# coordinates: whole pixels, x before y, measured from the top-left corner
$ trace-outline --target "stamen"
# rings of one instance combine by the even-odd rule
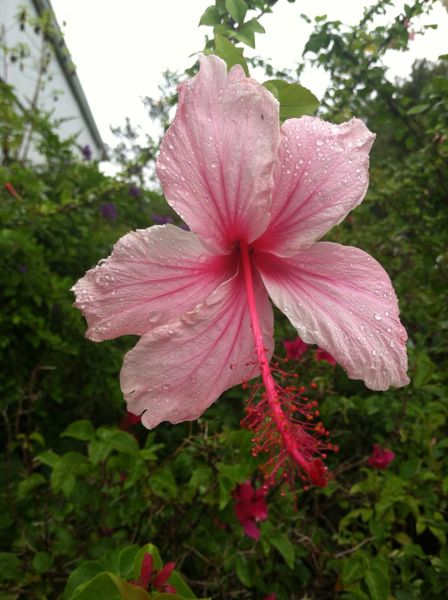
[[[257,311],[249,249],[245,242],[239,242],[249,310],[257,357],[263,383],[253,384],[251,393],[242,425],[253,431],[253,454],[266,453],[269,457],[262,467],[266,485],[273,485],[278,479],[285,480],[292,486],[297,474],[305,482],[324,487],[329,479],[328,469],[321,460],[326,458],[325,450],[338,450],[327,441],[328,432],[320,421],[316,422],[318,416],[317,401],[309,399],[302,394],[306,389],[295,381],[293,385],[287,383],[290,378],[297,379],[297,375],[290,375],[281,369],[278,362],[270,364],[266,355],[260,323]]]

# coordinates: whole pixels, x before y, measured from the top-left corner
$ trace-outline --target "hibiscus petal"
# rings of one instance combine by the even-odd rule
[[[164,420],[174,423],[196,419],[227,389],[253,377],[259,373],[256,358],[243,277],[240,273],[220,286],[203,304],[180,319],[155,329],[142,337],[136,346],[126,355],[121,373],[121,386],[131,412],[137,414],[144,412],[141,423],[151,429]],[[265,290],[258,277],[256,284],[256,298],[266,346],[270,356],[273,349],[273,312]]]
[[[157,172],[168,201],[190,227],[216,248],[227,249],[232,242],[242,239],[249,243],[261,234],[268,224],[274,162],[279,142],[278,103],[266,89],[253,80],[245,77],[240,66],[234,67],[228,75],[225,63],[215,55],[200,58],[200,71],[195,77],[179,85],[180,97],[176,116],[163,141],[157,165]]]
[[[220,284],[232,275],[231,256],[215,256],[201,242],[197,236],[171,225],[165,225],[132,232],[121,238],[115,245],[111,256],[89,271],[72,288],[76,296],[75,306],[83,312],[89,326],[86,336],[96,342],[129,334],[140,335],[185,313],[204,301]]]
[[[379,263],[359,249],[326,242],[321,242],[293,257],[283,258],[256,252],[253,256],[269,294],[274,302],[288,317],[304,341],[317,344],[331,354],[346,370],[350,379],[363,379],[367,387],[377,390],[384,390],[391,386],[399,387],[408,384],[406,346],[407,334],[400,322],[398,304],[390,279]]]
[[[367,190],[368,182],[369,151],[375,137],[359,119],[353,119],[340,125],[335,125],[313,117],[286,120],[281,130],[281,141],[274,173],[274,183],[270,225],[260,239],[255,242],[257,248],[283,256],[293,255],[300,250],[308,247],[335,225],[341,222],[351,210],[361,203]]]

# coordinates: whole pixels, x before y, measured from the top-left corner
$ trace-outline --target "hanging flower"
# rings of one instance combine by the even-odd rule
[[[135,347],[126,355],[121,373],[121,386],[130,411],[142,416],[142,423],[150,429],[163,421],[175,423],[198,418],[225,390],[261,374],[265,389],[264,400],[253,420],[261,436],[266,421],[276,428],[281,445],[301,472],[322,481],[319,446],[311,441],[314,434],[326,433],[319,423],[313,431],[305,429],[307,404],[301,406],[301,419],[292,399],[274,379],[269,364],[273,349],[273,312],[269,299],[287,316],[304,342],[317,345],[331,354],[353,379],[361,379],[374,391],[407,384],[406,333],[399,320],[397,301],[388,275],[375,259],[359,249],[318,240],[362,201],[368,187],[368,153],[375,137],[359,119],[336,125],[311,117],[287,120],[280,129],[278,100],[235,65],[228,74],[225,63],[214,55],[200,58],[200,73],[180,85],[177,114],[162,143],[156,169],[168,202],[192,230],[187,232],[169,224],[131,232],[117,242],[111,255],[75,284],[76,304],[88,321],[87,337],[97,342],[126,334],[142,336]]]
[[[266,490],[262,487],[255,490],[250,482],[246,482],[238,485],[233,491],[232,496],[235,502],[234,507],[235,513],[238,520],[241,524],[246,535],[254,540],[258,540],[261,535],[256,523],[267,519],[268,515],[268,511],[266,501]]]
[[[373,451],[367,462],[367,464],[373,468],[382,470],[387,468],[392,461],[393,461],[395,457],[395,453],[387,448],[383,448],[377,444],[373,444]]]

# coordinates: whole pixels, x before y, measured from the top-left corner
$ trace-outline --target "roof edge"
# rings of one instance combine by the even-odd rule
[[[54,18],[54,24],[60,35],[61,43],[54,43],[53,39],[52,47],[60,67],[64,74],[70,89],[76,100],[87,125],[89,131],[94,140],[97,147],[101,154],[101,160],[106,160],[108,158],[105,145],[101,137],[86,97],[76,73],[69,71],[67,64],[66,57],[71,55],[65,43],[63,34],[60,28],[53,8],[49,0],[32,0],[35,10],[39,15],[46,11],[50,11]]]

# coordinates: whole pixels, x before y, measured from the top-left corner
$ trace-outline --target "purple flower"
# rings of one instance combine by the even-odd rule
[[[141,195],[141,190],[138,186],[132,185],[129,188],[129,193],[132,197],[137,198]]]
[[[18,268],[19,272],[24,273],[26,273],[28,270],[28,266],[24,263],[22,263],[18,265]]]
[[[92,158],[92,151],[90,146],[88,145],[84,145],[86,146],[81,147],[81,151],[82,155],[86,161],[90,161]]]
[[[152,214],[152,219],[153,223],[158,225],[162,225],[173,222],[171,217],[163,215]]]
[[[108,202],[106,203],[101,203],[99,208],[101,213],[102,217],[107,219],[111,221],[113,221],[117,218],[118,214],[117,208],[115,204],[112,202]]]

